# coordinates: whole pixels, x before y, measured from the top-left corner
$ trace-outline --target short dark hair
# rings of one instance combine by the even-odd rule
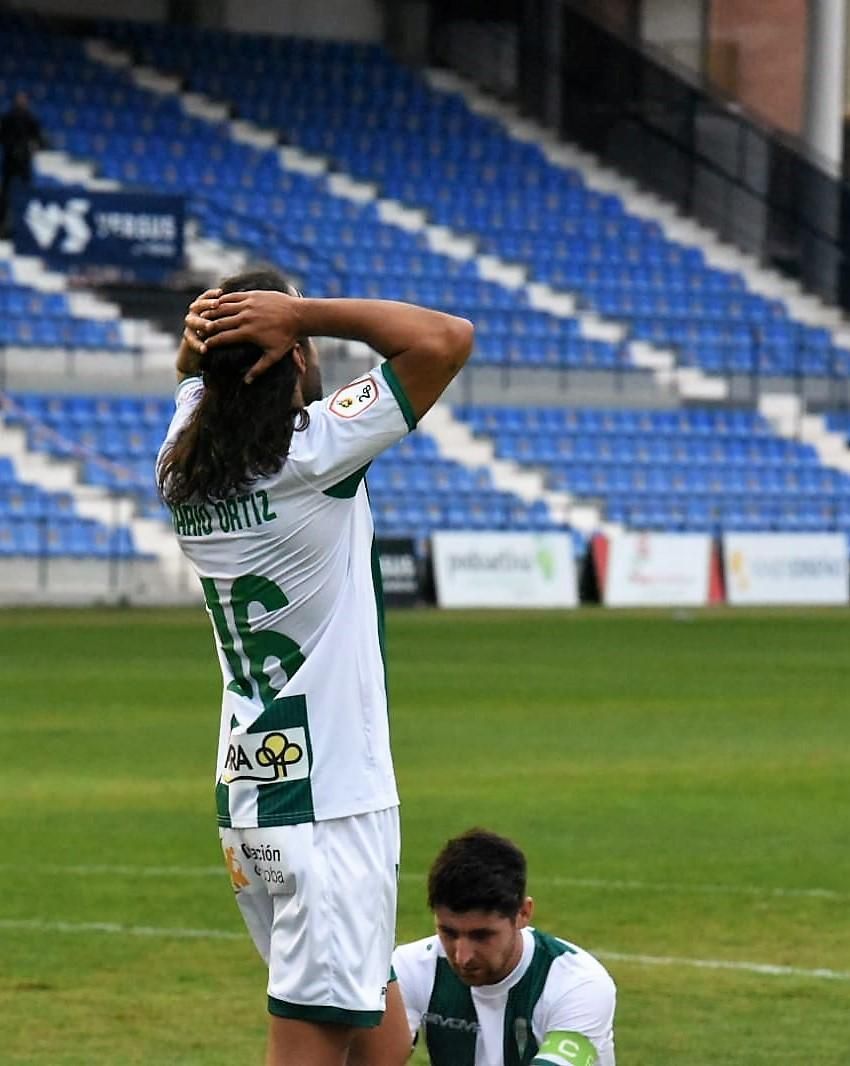
[[[456,913],[463,913],[474,910],[493,911],[510,918],[515,918],[526,898],[527,866],[525,856],[518,846],[508,839],[482,828],[473,828],[447,842],[434,861],[428,875],[428,903],[431,910],[443,906]]]

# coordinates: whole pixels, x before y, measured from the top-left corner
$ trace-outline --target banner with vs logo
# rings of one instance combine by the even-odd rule
[[[38,256],[62,266],[109,266],[147,273],[153,268],[165,271],[180,268],[183,260],[184,203],[182,197],[68,189],[34,188],[20,191],[15,201],[14,245],[17,253]]]

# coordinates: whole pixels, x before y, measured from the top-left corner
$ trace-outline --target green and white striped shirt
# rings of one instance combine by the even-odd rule
[[[277,475],[252,482],[244,494],[215,502],[175,507],[172,519],[180,546],[200,577],[224,681],[216,776],[217,819],[222,827],[249,828],[337,818],[389,808],[398,803],[390,746],[383,650],[383,606],[372,519],[364,479],[369,462],[416,426],[412,409],[389,363],[308,407],[309,426],[293,434],[290,453]],[[166,443],[178,434],[205,391],[199,378],[181,382]]]
[[[522,930],[523,952],[515,969],[498,984],[468,987],[452,971],[438,935],[397,947],[393,957],[393,967],[403,998],[412,1036],[422,1030],[432,1066],[615,1066],[613,1030],[616,990],[610,975],[592,955],[565,941],[526,927]]]

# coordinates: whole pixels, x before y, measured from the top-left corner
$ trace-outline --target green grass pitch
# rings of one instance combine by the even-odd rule
[[[619,1066],[758,1066],[792,1061],[844,1066],[850,1061],[850,617],[846,611],[796,612],[615,613],[598,610],[573,613],[392,613],[387,624],[394,744],[403,802],[403,857],[398,931],[405,940],[431,931],[422,893],[426,865],[446,836],[478,823],[517,837],[528,853],[539,926],[601,954],[619,985],[617,1038]],[[153,1066],[261,1064],[265,1027],[264,973],[238,917],[221,861],[211,800],[220,684],[208,625],[201,608],[187,611],[7,611],[0,614],[0,724],[3,740],[0,930],[0,1061],[6,1066]]]

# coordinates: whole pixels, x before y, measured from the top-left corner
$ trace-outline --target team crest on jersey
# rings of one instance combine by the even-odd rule
[[[520,1059],[524,1056],[528,1044],[529,1028],[527,1019],[521,1017],[517,1017],[514,1023],[514,1034]]]
[[[236,781],[250,781],[262,784],[303,779],[309,777],[309,759],[306,735],[303,727],[289,727],[284,730],[271,731],[262,733],[231,735],[221,780],[228,785]]]
[[[345,386],[337,391],[330,402],[329,408],[331,412],[340,417],[348,419],[356,417],[369,408],[378,399],[378,385],[376,381],[370,374]]]

